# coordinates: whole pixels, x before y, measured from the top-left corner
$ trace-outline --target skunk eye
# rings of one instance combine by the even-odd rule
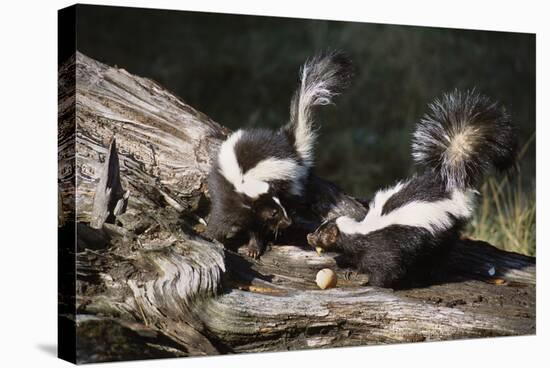
[[[276,216],[278,212],[277,209],[273,209],[271,213],[271,217],[275,217]]]

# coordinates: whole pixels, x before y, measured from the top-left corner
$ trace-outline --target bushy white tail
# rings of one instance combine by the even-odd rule
[[[415,162],[439,173],[448,190],[472,186],[489,170],[493,168],[503,170],[511,166],[515,159],[517,144],[515,130],[510,121],[510,117],[502,107],[485,96],[481,95],[474,90],[462,92],[456,90],[429,104],[429,110],[417,125],[413,136],[412,153]]]
[[[332,103],[332,98],[342,92],[349,84],[352,73],[351,61],[341,52],[329,52],[315,57],[305,63],[300,72],[300,84],[291,101],[290,114],[290,123],[284,127],[292,141],[304,165],[310,167],[313,163],[313,148],[316,137],[312,113],[314,106],[325,105]]]

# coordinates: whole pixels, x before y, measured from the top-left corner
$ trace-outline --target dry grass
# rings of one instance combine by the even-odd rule
[[[353,59],[356,73],[350,89],[336,99],[336,105],[320,109],[316,117],[321,129],[316,151],[316,174],[336,183],[347,192],[359,197],[369,198],[380,188],[390,185],[414,172],[410,152],[410,140],[414,125],[426,110],[426,104],[442,93],[456,88],[464,90],[474,87],[510,108],[518,128],[518,138],[525,141],[535,129],[535,34],[496,32],[344,22],[186,12],[161,12],[148,9],[126,9],[114,7],[81,7],[77,32],[79,51],[111,65],[119,65],[136,74],[149,77],[177,93],[189,104],[231,129],[246,127],[278,127],[288,119],[288,105],[291,94],[296,85],[297,71],[303,61],[321,50],[337,48],[346,51]],[[535,198],[529,183],[535,178],[535,148],[533,143],[522,159],[522,188],[518,183],[491,179],[483,186],[481,203],[469,233],[506,249],[534,255],[535,247]]]
[[[500,180],[494,177],[489,178],[483,185],[480,190],[482,198],[476,213],[467,230],[467,234],[473,238],[486,241],[504,250],[511,251],[535,257],[536,249],[536,198],[534,190],[524,190],[523,185],[521,171],[518,166],[513,174]],[[520,159],[534,139],[534,134],[520,152]]]
[[[499,182],[494,178],[490,178],[482,187],[481,191],[482,199],[477,211],[467,231],[468,235],[474,238],[486,241],[504,250],[511,251],[531,256],[535,256],[536,248],[536,211],[535,194],[523,192],[519,179],[514,184],[507,180]]]

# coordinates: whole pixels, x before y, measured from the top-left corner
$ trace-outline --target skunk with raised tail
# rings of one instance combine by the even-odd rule
[[[425,169],[421,173],[391,187],[378,191],[369,205],[369,211],[361,222],[345,216],[325,222],[313,233],[308,234],[308,243],[316,248],[339,250],[348,255],[360,272],[368,274],[370,285],[385,287],[398,287],[409,282],[410,278],[427,273],[437,260],[447,252],[473,213],[478,193],[475,188],[484,175],[491,169],[505,170],[513,164],[517,146],[516,135],[509,116],[501,106],[475,91],[461,92],[455,90],[429,105],[429,110],[416,126],[412,142],[412,154],[414,161]]]
[[[215,161],[210,172],[208,182],[211,199],[211,210],[208,225],[208,231],[211,236],[221,241],[243,231],[249,232],[248,253],[251,257],[258,258],[264,250],[267,237],[291,225],[292,220],[287,209],[292,209],[294,204],[304,200],[305,189],[313,162],[313,148],[316,137],[313,116],[315,106],[331,104],[333,98],[347,87],[351,78],[351,63],[346,56],[338,52],[330,52],[315,57],[304,64],[300,72],[300,83],[291,100],[289,123],[276,131],[264,129],[241,129],[234,132],[222,143]]]

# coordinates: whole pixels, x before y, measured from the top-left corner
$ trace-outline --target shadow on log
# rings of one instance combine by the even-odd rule
[[[109,146],[109,149],[103,170],[98,184],[95,191],[90,226],[96,229],[101,229],[104,223],[114,223],[116,217],[124,212],[126,208],[129,195],[129,191],[124,191],[120,177],[120,171],[118,155],[116,147],[116,140],[113,138]]]
[[[228,131],[151,80],[134,76],[122,69],[109,67],[78,53],[60,69],[59,153],[60,157],[60,232],[76,227],[78,246],[76,250],[76,303],[77,362],[86,362],[242,352],[251,352],[403,342],[445,340],[459,338],[535,334],[535,259],[499,250],[483,242],[464,240],[454,248],[453,254],[432,285],[397,291],[369,287],[367,278],[345,267],[345,261],[330,253],[320,256],[300,242],[291,241],[274,246],[257,261],[202,236],[208,205],[208,190],[205,179],[216,150]],[[321,217],[345,213],[361,218],[367,212],[361,203],[343,193],[331,183],[315,177],[311,189],[317,194],[316,207],[309,210],[317,216],[297,220],[306,232],[316,225]],[[335,269],[339,279],[338,288],[321,291],[315,285],[315,273],[325,267]],[[71,78],[78,80],[76,98],[70,94]],[[60,298],[60,311],[69,310],[63,306],[71,298]],[[71,197],[71,186],[76,178],[76,195]],[[71,249],[71,244],[59,244],[65,249]]]

